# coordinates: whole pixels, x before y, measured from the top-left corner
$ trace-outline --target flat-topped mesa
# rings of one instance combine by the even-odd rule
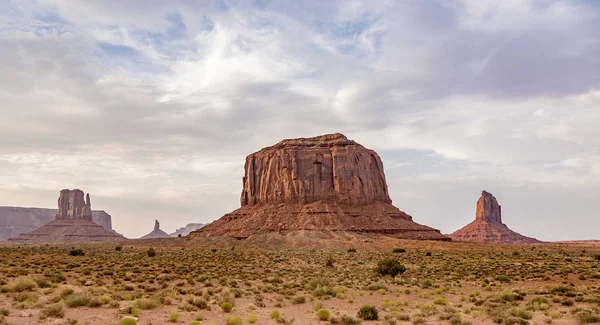
[[[481,196],[477,202],[476,211],[476,220],[480,220],[485,221],[492,223],[502,223],[501,216],[501,207],[498,203],[497,199],[490,193],[484,190],[483,189]]]
[[[391,204],[381,159],[374,151],[366,148],[341,134],[337,133],[308,138],[288,139],[249,155],[246,159],[240,208],[224,215],[219,219],[189,234],[189,238],[226,236],[238,239],[246,239],[257,236],[270,236],[275,234],[300,238],[309,242],[311,234],[318,236],[333,232],[370,236],[380,235],[411,239],[450,240],[437,230],[414,222],[412,217]]]
[[[321,200],[352,205],[370,204],[376,202],[391,203],[381,160],[377,153],[362,146],[340,134],[336,133],[310,138],[288,139],[249,155],[246,159],[241,198],[241,206],[266,204],[289,203],[305,204]]]
[[[64,219],[75,219],[92,220],[91,200],[89,194],[86,195],[84,200],[84,192],[78,189],[71,190],[65,189],[60,192],[60,195],[58,201],[58,212],[55,219],[59,220]]]

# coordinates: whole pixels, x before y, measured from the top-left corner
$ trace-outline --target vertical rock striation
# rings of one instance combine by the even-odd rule
[[[309,138],[288,139],[249,155],[246,159],[240,203],[241,207],[210,224],[190,234],[191,237],[229,236],[237,238],[246,238],[253,235],[277,232],[308,231],[333,231],[384,234],[403,238],[449,240],[437,230],[413,222],[412,217],[392,205],[389,195],[382,162],[377,153],[364,147],[341,134],[337,133]]]
[[[91,203],[89,193],[84,197],[84,192],[78,189],[72,190],[65,189],[61,191],[58,201],[58,212],[56,216],[56,220],[67,219],[75,219],[92,220],[92,216]]]

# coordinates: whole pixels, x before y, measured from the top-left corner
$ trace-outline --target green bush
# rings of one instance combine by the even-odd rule
[[[226,320],[226,324],[229,325],[242,325],[243,323],[243,321],[241,317],[233,316],[232,317],[228,317]]]
[[[392,251],[392,253],[404,253],[407,251],[403,248],[394,248]]]
[[[233,309],[233,305],[231,303],[227,302],[223,302],[220,306],[223,311],[228,313]]]
[[[150,257],[155,257],[156,255],[156,250],[155,252],[154,248],[149,248],[146,252],[147,256]]]
[[[375,306],[365,305],[360,308],[360,309],[357,315],[357,317],[362,319],[365,320],[378,320],[379,316],[378,317],[378,312]]]
[[[73,294],[68,296],[65,300],[66,307],[73,308],[84,306],[88,306],[92,300],[90,295],[86,293],[76,293],[78,294]]]
[[[117,324],[120,325],[136,325],[137,323],[137,321],[135,319],[128,317],[120,320]]]
[[[384,276],[388,275],[392,277],[395,277],[396,275],[404,273],[406,269],[401,263],[394,259],[388,258],[385,259],[378,262],[376,270],[380,275]]]
[[[356,248],[350,248],[346,251],[350,253],[355,253],[357,251]]]
[[[306,298],[303,296],[299,296],[294,298],[293,297],[292,304],[302,304],[306,302]]]
[[[275,310],[272,310],[270,313],[270,314],[271,319],[279,319],[280,317],[280,315],[279,311]]]
[[[317,311],[317,316],[319,320],[324,321],[328,320],[330,316],[330,314],[328,310],[325,309],[321,309]]]

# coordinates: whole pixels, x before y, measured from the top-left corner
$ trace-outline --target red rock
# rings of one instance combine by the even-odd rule
[[[225,215],[211,224],[191,233],[190,237],[230,236],[238,238],[246,238],[253,235],[275,232],[285,232],[305,230],[351,232],[385,234],[403,238],[449,240],[436,229],[415,223],[410,216],[391,204],[381,159],[374,151],[368,149],[338,133],[310,138],[288,139],[249,155],[246,159],[241,198],[241,208]]]
[[[70,242],[120,240],[125,238],[115,232],[107,230],[92,221],[91,201],[88,193],[84,201],[84,196],[82,190],[61,190],[58,202],[58,211],[54,220],[31,232],[21,234],[13,238],[9,238],[9,241],[34,242]]]
[[[451,239],[455,241],[493,243],[508,243],[512,244],[523,243],[541,243],[537,239],[524,236],[509,229],[506,225],[502,223],[501,214],[501,207],[494,196],[484,190],[477,203],[476,212],[476,220],[450,235]]]

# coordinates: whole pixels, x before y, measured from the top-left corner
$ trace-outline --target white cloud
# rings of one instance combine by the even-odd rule
[[[436,226],[436,211],[411,204],[409,198],[436,198],[457,209],[447,219],[472,209],[478,186],[540,198],[553,188],[564,194],[567,206],[584,198],[584,189],[597,186],[600,180],[599,83],[598,9],[576,1],[505,1],[339,2],[306,1],[301,4],[268,3],[258,7],[252,0],[232,3],[136,1],[79,2],[46,0],[32,3],[11,2],[0,5],[0,106],[0,168],[0,196],[7,205],[35,205],[26,191],[50,197],[39,201],[54,204],[58,189],[77,186],[93,194],[95,205],[114,213],[116,229],[132,237],[145,232],[134,226],[160,216],[163,226],[173,229],[187,222],[211,220],[237,206],[244,155],[285,138],[338,131],[379,152],[386,161],[390,191],[395,200],[422,215],[415,218]],[[536,213],[514,200],[518,213]],[[442,198],[452,191],[453,202]]]

